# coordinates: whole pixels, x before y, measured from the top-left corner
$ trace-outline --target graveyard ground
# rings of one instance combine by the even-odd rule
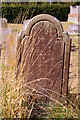
[[[70,35],[71,40],[72,38],[71,51],[70,63],[70,67],[69,82],[69,89],[72,93],[72,90],[75,94],[77,91],[78,77],[78,44],[79,36],[74,35]],[[10,28],[12,28],[13,31],[18,31],[23,28],[23,24],[8,24],[9,29]],[[66,22],[61,22],[64,30],[67,31],[68,31],[69,25],[70,24],[72,23]]]

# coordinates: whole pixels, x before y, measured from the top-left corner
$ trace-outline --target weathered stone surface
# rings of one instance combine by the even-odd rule
[[[7,19],[3,18],[1,18],[0,21],[0,48],[1,46],[0,50],[1,60],[5,62],[3,63],[7,66],[12,66],[13,68],[13,63],[15,63],[15,59],[16,49],[16,41],[15,36],[16,36],[14,32],[13,34],[11,28],[8,28],[7,23]],[[6,48],[4,50],[1,48]]]
[[[70,6],[70,14],[80,14],[79,12],[80,10],[80,6]]]
[[[69,34],[80,35],[80,15],[79,10],[80,12],[80,6],[70,6],[70,14],[68,16],[68,22],[71,22],[75,24],[70,24],[69,27]]]
[[[0,18],[0,28],[7,28],[7,19],[3,18]]]
[[[64,68],[63,73],[63,78],[62,91],[62,95],[64,96],[68,95],[68,87],[69,73],[69,68],[70,58],[71,44],[71,40],[68,35],[68,32],[64,31],[63,34],[63,39],[65,43],[64,54],[64,65],[63,70]]]
[[[47,98],[50,99],[55,99],[59,100],[62,94],[67,95],[68,87],[69,68],[70,55],[70,51],[71,41],[67,33],[63,31],[62,25],[60,23],[57,19],[52,16],[45,14],[40,15],[36,16],[29,21],[27,25],[25,33],[22,31],[18,37],[17,47],[16,62],[16,78],[17,80],[21,80],[26,84],[24,89],[26,89],[26,87],[30,88],[32,93],[38,98],[46,100]]]
[[[1,28],[0,31],[1,34],[0,35],[1,40],[0,38],[0,44],[4,44],[6,41],[6,36],[12,32],[13,31],[9,28],[10,29],[6,28]]]
[[[23,23],[24,26],[23,29],[26,30],[27,25],[29,21],[29,18],[28,20],[24,20]]]
[[[6,50],[5,61],[5,65],[9,67],[15,67],[15,63],[16,49],[16,42],[17,44],[16,39],[16,33],[15,32],[11,33],[13,32],[9,33],[6,37]]]
[[[70,14],[68,16],[68,22],[71,22],[76,24],[80,24],[80,11],[79,13],[80,9],[80,6],[70,6]]]
[[[70,24],[69,27],[69,34],[74,35],[80,35],[80,25],[76,24]]]
[[[5,38],[8,34],[12,32],[10,28],[8,28],[7,23],[7,19],[3,18],[0,18],[0,44],[2,44],[6,42],[5,39]]]

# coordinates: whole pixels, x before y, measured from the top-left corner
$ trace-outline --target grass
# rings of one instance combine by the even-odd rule
[[[33,96],[32,89],[33,91],[33,87],[28,85],[28,86],[26,85],[27,88],[26,91],[23,92],[23,88],[25,87],[25,83],[23,87],[22,83],[22,79],[19,80],[21,81],[16,81],[15,76],[15,72],[14,65],[15,67],[15,63],[13,60],[13,66],[6,67],[4,64],[5,56],[4,57],[3,63],[2,66],[2,79],[1,77],[2,85],[2,103],[1,108],[2,106],[2,118],[23,118],[27,117],[29,120],[29,118],[34,116],[35,115],[40,118],[42,115],[42,117],[53,118],[78,118],[78,101],[77,103],[78,99],[77,97],[74,97],[74,100],[72,95],[72,97],[70,97],[72,92],[75,93],[77,93],[78,74],[78,37],[76,36],[70,36],[72,39],[71,57],[70,68],[69,85],[69,96],[68,98],[64,98],[64,95],[63,97],[67,102],[68,100],[68,106],[67,106],[61,101],[57,101],[53,99],[53,97],[50,98],[52,102],[53,103],[47,104],[38,102],[40,101],[35,101],[36,98],[31,96]],[[23,28],[23,25],[21,24],[8,24],[8,27],[13,29],[13,31],[21,31],[19,30]],[[69,23],[65,22],[62,22],[63,28],[68,31],[68,29]],[[34,109],[36,108],[36,113],[33,112],[35,111]],[[3,49],[3,53],[5,50],[6,49]],[[46,96],[45,93],[44,96]],[[43,110],[43,113],[40,113],[42,112]],[[11,60],[10,58],[10,60],[9,63]],[[33,107],[36,106],[35,108]],[[39,113],[40,110],[41,112]],[[47,97],[49,97],[48,95]],[[38,111],[37,109],[38,107]]]

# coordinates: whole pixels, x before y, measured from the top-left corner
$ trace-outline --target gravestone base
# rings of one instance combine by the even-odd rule
[[[69,32],[67,32],[71,35],[80,35],[80,25],[78,24],[70,24],[69,27]]]

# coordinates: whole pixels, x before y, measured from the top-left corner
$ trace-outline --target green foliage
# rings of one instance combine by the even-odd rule
[[[66,4],[53,4],[52,2],[50,6],[50,3],[44,3],[40,4],[36,3],[31,3],[29,4],[12,4],[8,5],[6,4],[2,4],[2,17],[7,18],[9,23],[13,23],[19,13],[20,13],[19,23],[20,23],[22,18],[24,14],[25,13],[26,19],[29,19],[39,14],[49,14],[55,17],[61,21],[66,21],[68,17],[68,15],[70,11],[70,6]],[[26,14],[25,12],[27,10]]]

